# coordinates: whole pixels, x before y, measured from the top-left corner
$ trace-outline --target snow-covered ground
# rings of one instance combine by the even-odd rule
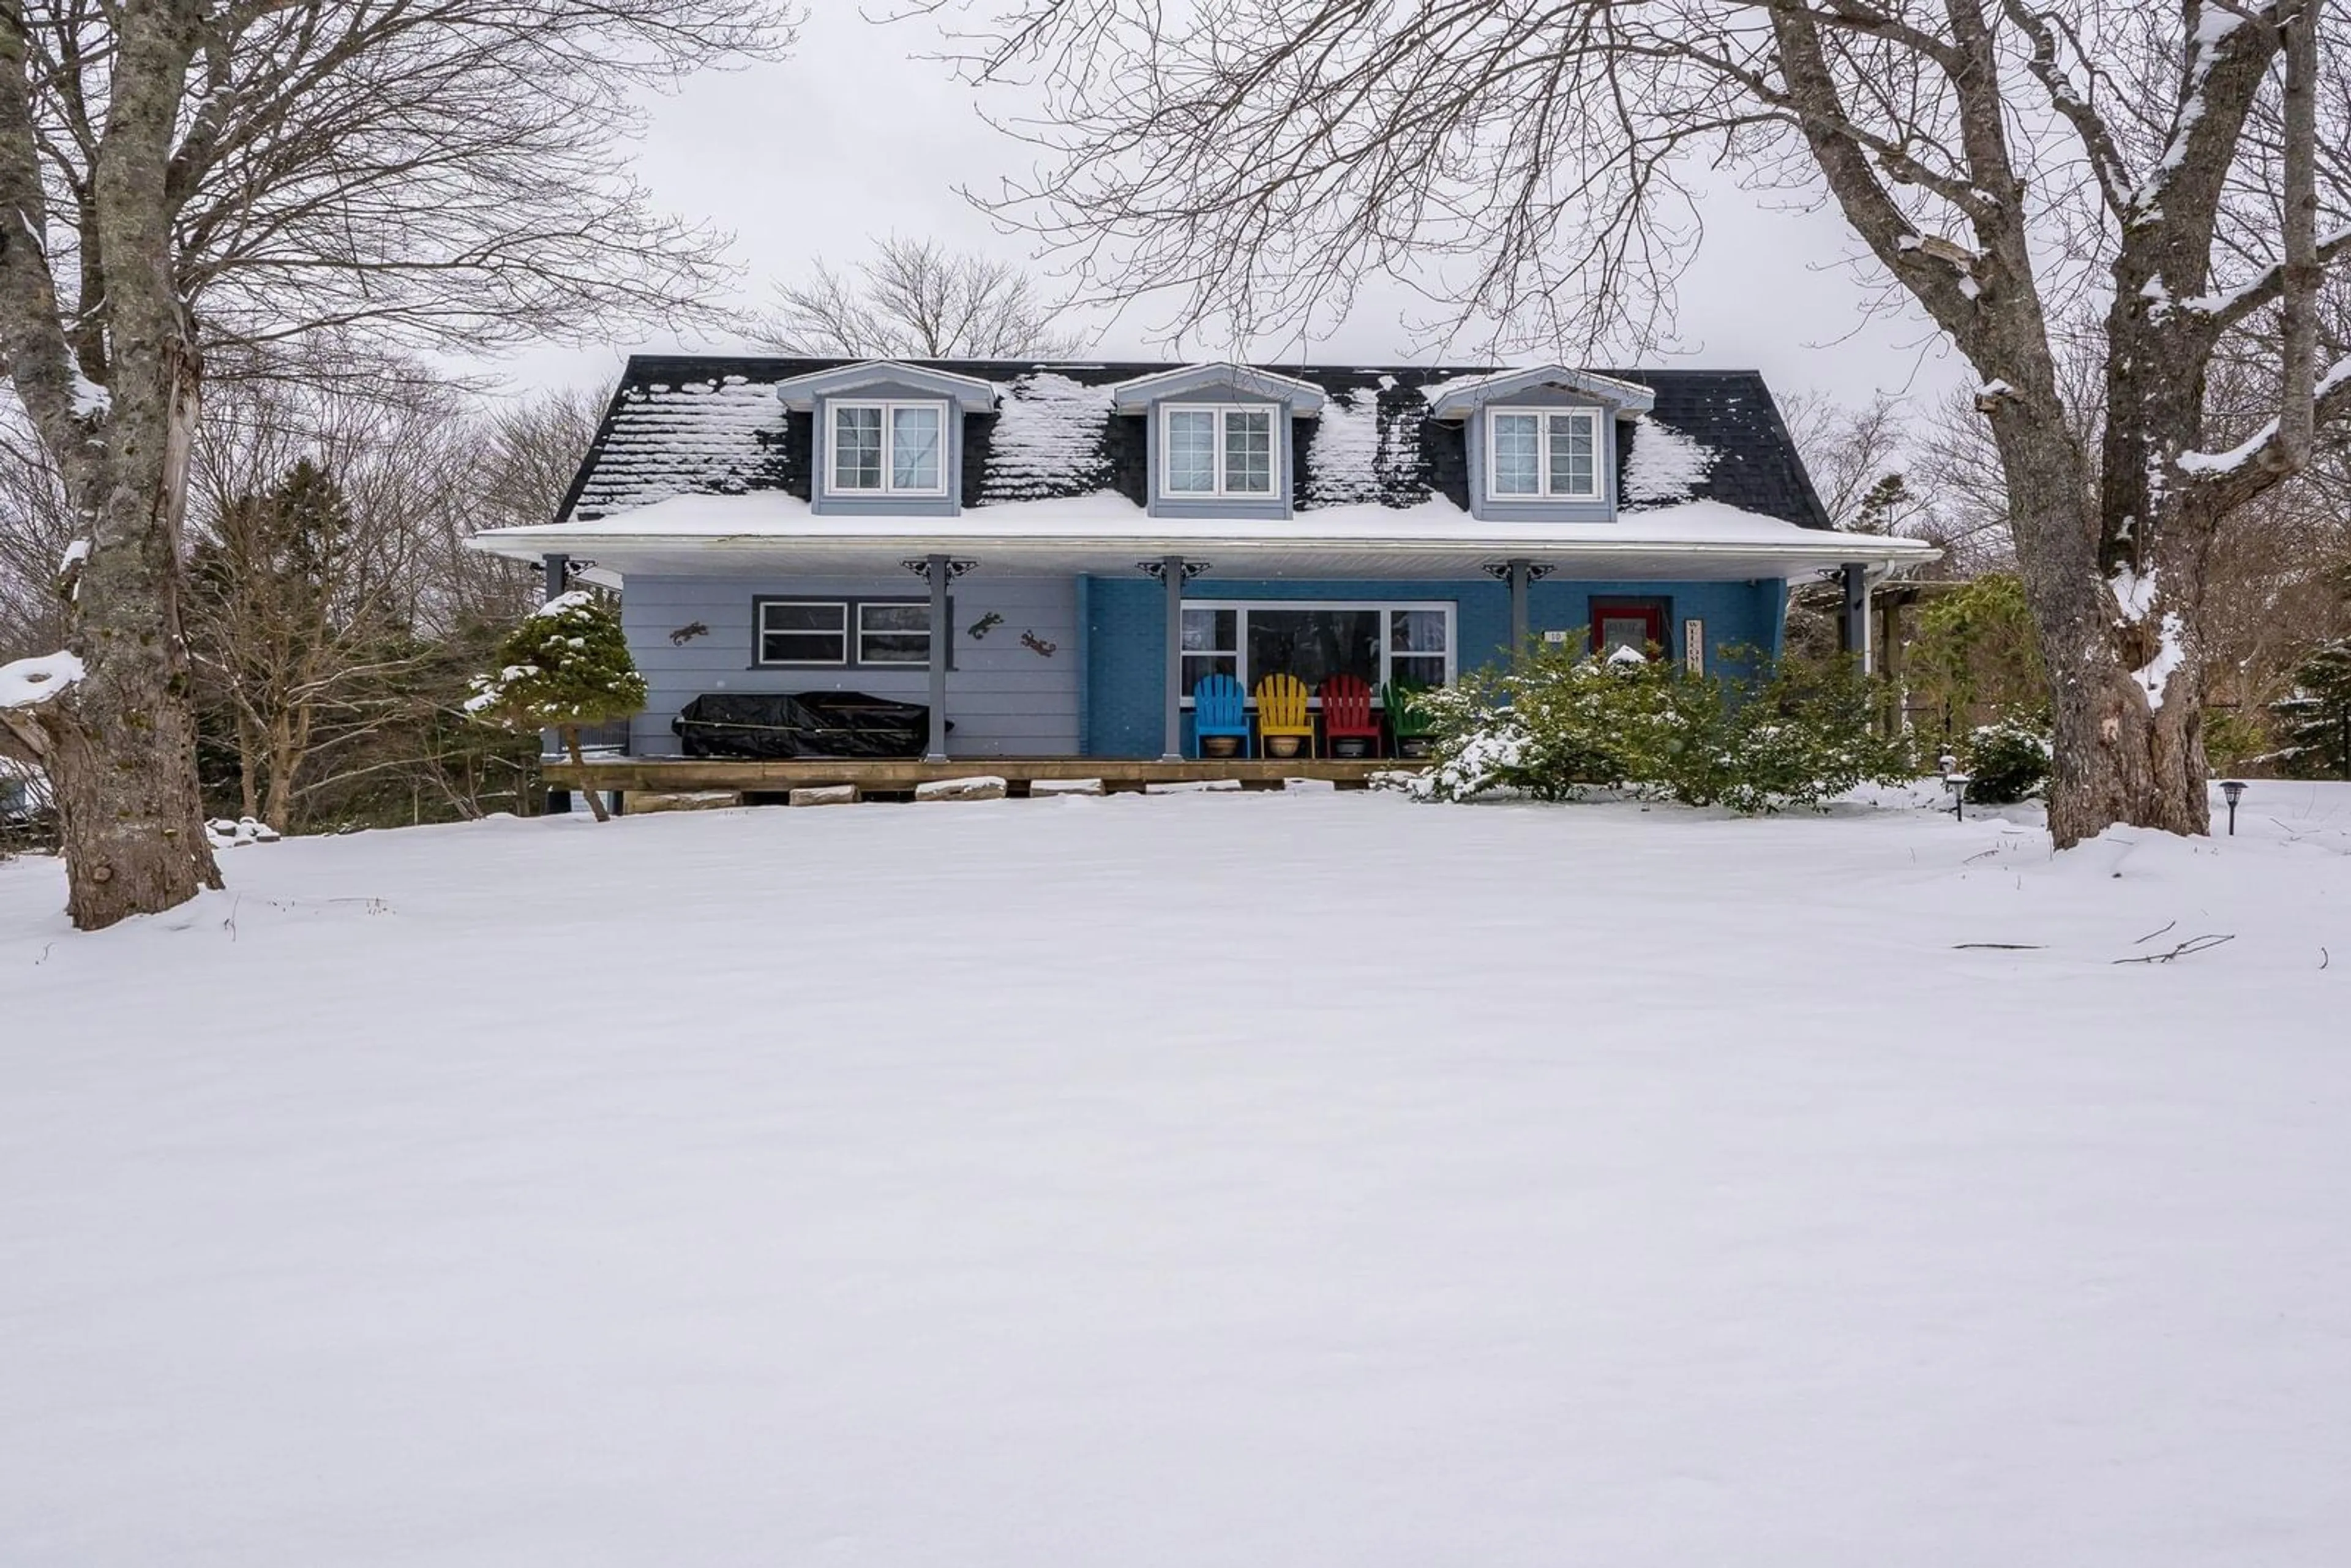
[[[1349,1565],[2231,1566],[2351,1562],[2351,788],[2261,783],[2231,842],[2122,833],[2058,859],[2024,826],[1884,809],[1748,822],[1635,806],[1432,808],[1391,797],[1196,795],[492,823],[235,849],[232,893],[93,939],[67,932],[53,864],[0,866],[0,1563],[33,1565]],[[2170,964],[2116,965],[2209,934],[2235,939]]]

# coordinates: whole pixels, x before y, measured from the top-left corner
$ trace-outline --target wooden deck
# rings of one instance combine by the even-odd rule
[[[549,788],[664,794],[712,791],[777,795],[796,789],[850,784],[872,793],[908,792],[927,782],[985,776],[1001,777],[1019,794],[1033,780],[1101,779],[1107,788],[1138,789],[1151,784],[1238,779],[1245,786],[1273,787],[1288,778],[1325,780],[1344,788],[1365,786],[1375,773],[1420,770],[1426,763],[1410,759],[1148,759],[1080,758],[965,758],[938,762],[917,760],[749,760],[590,757],[582,766],[551,759],[542,765],[542,779]]]

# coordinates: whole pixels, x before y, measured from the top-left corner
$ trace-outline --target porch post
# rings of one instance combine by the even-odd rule
[[[544,590],[542,601],[550,601],[566,591],[569,574],[569,557],[562,553],[548,553],[543,558]],[[545,792],[544,808],[549,814],[569,813],[572,805],[570,790],[549,789]],[[541,731],[541,758],[560,757],[565,755],[560,737],[553,728]]]
[[[1186,563],[1181,554],[1164,557],[1163,567],[1166,620],[1165,651],[1164,741],[1162,761],[1174,761],[1181,759],[1182,601]]]
[[[929,732],[925,761],[943,761],[946,759],[947,716],[946,713],[947,665],[952,629],[948,624],[947,601],[952,562],[946,554],[934,554],[928,557],[926,572],[930,592],[929,685]]]
[[[1846,563],[1841,569],[1844,600],[1840,641],[1842,651],[1855,655],[1865,674],[1871,666],[1869,643],[1867,569],[1863,563]]]
[[[1523,665],[1527,656],[1530,630],[1528,594],[1530,562],[1524,558],[1513,558],[1508,561],[1508,575],[1511,646],[1510,653],[1513,665]]]

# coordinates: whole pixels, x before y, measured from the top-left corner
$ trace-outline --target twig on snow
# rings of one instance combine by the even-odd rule
[[[2116,965],[2169,963],[2180,957],[2209,950],[2235,939],[2234,934],[2207,934],[2189,939],[2168,951],[2116,959],[2111,962]]]
[[[2147,942],[2168,932],[2177,926],[2178,922],[2176,918],[2165,926],[2137,939],[2133,946],[2143,946]]]
[[[1996,942],[1964,942],[1953,945],[1953,950],[1982,949],[2001,950],[2043,950],[2044,945]]]

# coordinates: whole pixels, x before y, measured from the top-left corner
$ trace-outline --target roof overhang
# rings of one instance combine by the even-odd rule
[[[774,391],[787,407],[798,412],[810,412],[819,397],[848,394],[877,386],[910,387],[957,402],[962,413],[985,413],[993,409],[999,391],[992,382],[897,361],[875,360],[834,368],[778,382]]]
[[[1310,416],[1320,413],[1328,395],[1315,383],[1231,361],[1217,361],[1185,366],[1117,383],[1113,387],[1114,409],[1121,413],[1144,413],[1155,402],[1209,389],[1234,391],[1287,403],[1294,415]]]
[[[1726,508],[1644,527],[1638,511],[1609,523],[1562,525],[1479,522],[1447,507],[1392,513],[1373,506],[1332,508],[1276,522],[1153,518],[1114,497],[1096,507],[1057,502],[1049,517],[1017,518],[1014,507],[977,508],[953,518],[768,516],[735,507],[682,527],[647,508],[593,522],[495,530],[469,538],[471,548],[521,560],[564,553],[622,575],[896,573],[904,560],[944,552],[989,573],[1122,575],[1170,554],[1208,562],[1217,576],[1397,580],[1476,577],[1486,567],[1522,559],[1563,579],[1616,581],[1729,580],[1804,578],[1853,563],[1884,569],[1926,564],[1940,554],[1923,541],[1802,528]],[[687,499],[751,501],[746,497]]]
[[[1481,406],[1539,389],[1555,388],[1587,396],[1610,407],[1621,418],[1649,413],[1656,400],[1652,388],[1569,366],[1547,364],[1451,380],[1426,390],[1432,418],[1448,421],[1464,420]]]

